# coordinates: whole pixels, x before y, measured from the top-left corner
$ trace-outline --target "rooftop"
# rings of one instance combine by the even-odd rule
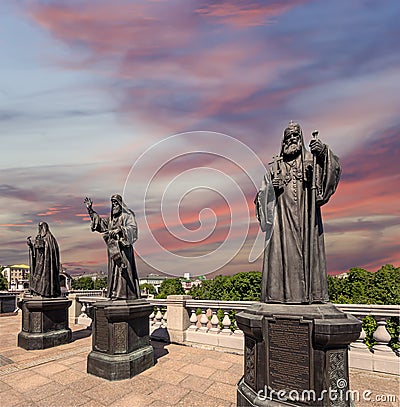
[[[0,398],[2,407],[53,406],[127,406],[131,407],[140,406],[234,406],[236,398],[236,385],[243,373],[243,356],[203,349],[151,341],[155,349],[156,365],[132,379],[115,382],[110,382],[86,373],[86,358],[91,349],[91,331],[79,325],[72,325],[73,341],[68,344],[44,350],[28,351],[17,347],[17,335],[21,328],[21,315],[0,317]],[[352,390],[357,390],[361,393],[365,390],[370,390],[372,399],[378,395],[397,395],[397,402],[355,402],[356,407],[399,406],[399,379],[393,376],[350,369],[350,385]]]

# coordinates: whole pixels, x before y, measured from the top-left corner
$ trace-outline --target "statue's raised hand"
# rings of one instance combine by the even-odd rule
[[[88,211],[91,211],[92,209],[93,201],[90,199],[92,198],[86,197],[84,201],[84,202],[86,206]]]

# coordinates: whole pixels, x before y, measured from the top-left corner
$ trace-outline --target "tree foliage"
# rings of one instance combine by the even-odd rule
[[[217,276],[212,280],[205,280],[198,286],[192,287],[189,293],[194,299],[233,301],[259,301],[261,289],[261,272],[252,271],[238,273],[232,276]]]
[[[107,288],[107,277],[103,277],[101,278],[96,278],[94,281],[94,289],[98,290]]]
[[[330,301],[334,303],[353,304],[375,304],[400,305],[400,268],[387,264],[374,273],[360,268],[351,268],[346,277],[342,278],[328,276],[328,288]]]
[[[92,278],[90,277],[80,277],[78,278],[73,280],[72,283],[72,289],[77,290],[93,290],[94,288],[94,282]]]
[[[160,286],[160,291],[158,295],[155,297],[158,299],[163,299],[167,298],[168,295],[181,295],[185,294],[185,292],[182,286],[182,284],[179,278],[174,278],[176,279],[167,279],[162,282]]]
[[[7,290],[8,288],[8,282],[6,278],[2,273],[0,270],[0,290]]]
[[[143,291],[144,291],[148,294],[156,294],[156,290],[153,284],[147,283],[142,283],[144,284],[140,284],[140,290]]]

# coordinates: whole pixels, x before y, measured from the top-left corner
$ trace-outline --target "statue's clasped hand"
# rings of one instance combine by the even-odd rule
[[[323,151],[325,146],[324,145],[321,141],[320,139],[314,138],[310,141],[309,148],[310,146],[310,150],[313,154],[320,155]]]
[[[274,188],[279,189],[283,187],[283,182],[281,178],[279,177],[274,177],[272,180],[272,186],[273,184]]]

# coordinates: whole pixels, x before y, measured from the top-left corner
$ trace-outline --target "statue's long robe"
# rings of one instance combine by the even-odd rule
[[[280,165],[281,175],[284,183],[282,189],[276,191],[271,182],[274,175],[272,169],[265,175],[262,186],[256,198],[257,215],[262,230],[266,232],[264,255],[261,301],[269,303],[312,303],[325,302],[329,300],[327,287],[326,264],[323,231],[320,207],[327,202],[336,189],[340,176],[340,165],[337,157],[326,147],[322,155],[317,159],[316,168],[316,192],[315,221],[314,225],[310,225],[311,217],[311,201],[312,157],[311,152],[305,151],[292,162],[281,161]],[[310,255],[312,256],[312,269],[309,273]],[[309,291],[309,274],[311,278],[311,286]],[[310,244],[313,250],[310,254]]]
[[[45,235],[41,237],[43,240],[43,245],[38,245],[36,240],[33,246],[32,259],[32,266],[30,282],[30,289],[36,294],[38,294],[44,297],[57,297],[61,295],[59,278],[60,264],[60,260],[59,247],[55,238],[48,230]]]
[[[119,216],[113,217],[101,218],[97,213],[93,211],[92,224],[92,229],[104,234],[103,237],[107,245],[108,255],[108,284],[107,297],[115,299],[135,299],[140,298],[140,294],[139,283],[132,244],[137,240],[137,226],[135,218],[132,212],[124,210]],[[122,232],[122,236],[117,240],[109,238],[108,232],[119,227]]]

